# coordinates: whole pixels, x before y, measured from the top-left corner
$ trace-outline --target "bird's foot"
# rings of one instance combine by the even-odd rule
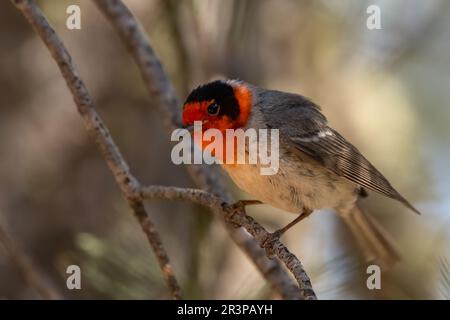
[[[232,220],[237,212],[244,212],[245,214],[245,207],[251,205],[262,204],[262,202],[258,200],[240,200],[232,204],[223,203],[225,204],[221,205],[226,213],[225,220],[231,225],[236,228],[242,227],[241,226],[241,225]]]
[[[253,205],[257,205],[262,204],[262,202],[258,200],[239,200],[233,205],[236,205],[240,207],[241,208],[245,208],[247,206]]]
[[[282,231],[284,230],[280,229],[272,233],[268,233],[266,237],[261,244],[261,247],[265,250],[268,257],[272,259],[275,255],[274,250],[274,246],[276,242],[280,240],[280,238],[284,232]]]

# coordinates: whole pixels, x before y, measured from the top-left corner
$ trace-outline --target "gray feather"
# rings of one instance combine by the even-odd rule
[[[278,91],[256,90],[257,96],[256,102],[263,114],[268,127],[280,129],[280,139],[292,150],[306,154],[339,176],[343,177],[362,187],[369,189],[399,201],[415,212],[421,214],[409,202],[394,189],[386,178],[350,143],[336,131],[328,126],[326,117],[320,112],[320,108],[303,96]]]

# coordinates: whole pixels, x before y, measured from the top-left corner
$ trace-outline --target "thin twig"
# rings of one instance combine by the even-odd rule
[[[24,252],[21,252],[7,233],[0,224],[0,243],[3,247],[7,255],[20,273],[26,283],[36,290],[41,297],[45,299],[62,299],[62,295],[58,292],[45,275],[41,273],[37,267]]]
[[[95,0],[96,4],[102,13],[107,17],[134,58],[152,98],[156,96],[160,113],[165,121],[168,132],[180,126],[180,105],[172,85],[166,74],[149,41],[139,24],[127,7],[119,0]],[[232,239],[247,255],[274,289],[285,299],[300,299],[304,297],[299,294],[298,288],[294,283],[279,261],[267,259],[265,253],[254,239],[240,229],[232,228],[233,223],[227,220],[228,230]],[[199,165],[187,167],[196,185],[212,194],[218,195],[223,202],[230,203],[235,202],[226,187],[222,175],[218,170],[210,166]],[[298,259],[288,251],[282,243],[278,241],[273,249],[279,258],[281,257],[300,284],[300,287],[308,297],[315,297],[311,289],[310,281]],[[269,234],[263,228],[247,215],[238,214],[242,223],[246,224],[251,235],[264,235]],[[213,208],[213,212],[223,216],[223,209]]]
[[[244,206],[239,202],[232,204],[226,203],[219,197],[200,189],[183,188],[159,186],[152,185],[141,189],[137,197],[143,200],[148,199],[180,200],[193,202],[209,208],[216,212],[220,212],[227,222],[244,227],[247,232],[251,234],[261,247],[265,247],[268,252],[273,252],[286,266],[289,269],[296,279],[302,294],[305,299],[317,299],[312,287],[311,282],[302,265],[298,258],[293,254],[283,245],[279,239],[270,242],[266,242],[270,235],[264,228],[251,217],[246,214]]]
[[[31,0],[12,0],[35,29],[47,46],[61,70],[67,84],[73,95],[79,111],[84,120],[88,131],[94,138],[117,182],[133,210],[148,238],[158,258],[162,271],[175,298],[180,297],[180,291],[159,236],[149,218],[144,208],[142,195],[150,196],[149,188],[142,189],[136,178],[131,175],[127,164],[110,135],[106,127],[95,110],[86,88],[76,72],[67,51],[41,12]],[[132,48],[144,49],[143,53],[134,51],[138,58],[145,58],[138,61],[146,66],[147,70],[142,71],[147,84],[165,108],[169,127],[176,127],[179,123],[178,105],[174,91],[153,51],[130,13],[126,10],[127,14],[131,15],[131,20],[127,20],[125,37],[135,41],[128,42]],[[269,233],[250,217],[246,215],[244,208],[228,204],[231,198],[226,190],[218,181],[217,176],[202,167],[198,168],[193,174],[199,183],[205,185],[209,190],[219,189],[222,197],[216,197],[209,193],[197,190],[191,194],[196,197],[184,198],[203,204],[222,214],[231,225],[235,224],[243,226],[262,246]],[[233,238],[248,254],[266,277],[284,298],[297,298],[298,294],[294,293],[290,282],[278,263],[273,263],[266,259],[261,259],[261,250],[257,251],[249,238],[243,238],[241,233],[233,232]],[[286,265],[296,278],[304,298],[314,299],[315,295],[312,290],[310,282],[300,262],[279,240],[271,243],[270,248]],[[186,194],[190,194],[191,190],[169,188],[172,193],[172,197],[182,197]],[[125,8],[121,2],[115,1],[100,1],[107,5],[119,5],[119,11]],[[161,191],[160,187],[149,187],[154,191]]]
[[[158,260],[161,269],[172,295],[176,299],[181,298],[181,291],[173,272],[168,256],[162,244],[160,237],[148,215],[141,200],[133,198],[139,188],[139,182],[130,172],[128,164],[123,157],[104,123],[96,111],[91,98],[86,87],[78,74],[72,61],[71,56],[58,36],[34,1],[30,0],[11,0],[14,5],[18,8],[40,37],[47,47],[58,66],[74,99],[76,105],[88,132],[95,141],[100,151],[122,192],[132,209],[148,239]]]

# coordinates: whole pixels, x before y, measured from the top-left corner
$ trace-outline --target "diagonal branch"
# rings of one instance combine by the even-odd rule
[[[180,289],[174,274],[167,254],[162,244],[160,237],[148,215],[141,200],[134,197],[140,186],[136,178],[131,174],[127,163],[123,157],[104,123],[94,108],[93,102],[86,87],[77,72],[70,56],[64,45],[41,11],[33,0],[10,0],[25,17],[45,44],[56,62],[72,94],[76,105],[88,132],[95,142],[121,190],[133,211],[148,239],[156,256],[165,279],[173,297],[178,300],[181,296]]]
[[[45,275],[41,273],[34,263],[22,252],[20,252],[18,247],[14,245],[13,241],[0,224],[0,246],[2,246],[9,257],[12,263],[16,266],[24,280],[39,293],[42,298],[47,299],[62,299],[61,295]]]
[[[261,247],[265,247],[268,252],[273,252],[286,266],[289,269],[296,279],[302,294],[305,299],[316,299],[310,280],[298,258],[293,254],[283,245],[279,239],[268,243],[266,241],[270,235],[263,227],[252,218],[246,214],[244,205],[240,202],[232,204],[224,202],[221,198],[203,190],[195,189],[158,186],[149,186],[141,189],[138,196],[142,199],[156,199],[177,200],[190,201],[202,205],[211,209],[215,212],[219,212],[225,219],[228,222],[245,228],[247,232],[251,234]]]
[[[276,254],[294,275],[299,285],[295,286],[279,262],[274,260],[269,260],[258,246],[263,244],[269,233],[254,220],[245,214],[244,207],[234,204],[217,171],[203,166],[190,167],[190,173],[198,184],[209,192],[192,189],[181,189],[169,187],[152,187],[142,188],[137,179],[131,174],[128,166],[101,119],[95,110],[91,99],[84,84],[79,77],[72,63],[70,55],[42,13],[32,0],[12,0],[44,42],[57,63],[68,86],[71,91],[80,114],[89,133],[94,139],[121,190],[139,221],[158,259],[162,272],[174,298],[180,298],[180,290],[159,236],[145,209],[143,202],[144,198],[160,197],[166,199],[181,199],[193,201],[207,206],[224,217],[233,240],[245,251],[261,272],[283,298],[297,298],[316,299],[311,284],[299,260],[279,241],[270,242],[270,251]],[[160,63],[134,18],[125,6],[119,1],[103,0],[96,2],[113,23],[135,56],[150,92],[158,98],[162,113],[166,115],[168,129],[179,126],[178,104],[174,90],[164,72]],[[243,226],[256,240],[254,240],[241,230],[232,230],[231,226]],[[300,297],[298,288],[302,294]]]
[[[157,98],[159,112],[165,120],[166,127],[169,132],[180,126],[180,104],[176,96],[175,91],[152,47],[148,39],[129,9],[119,0],[96,0],[95,3],[99,9],[108,19],[134,58],[151,96]],[[227,229],[234,242],[243,250],[274,289],[285,299],[301,299],[298,288],[278,260],[268,260],[264,251],[259,246],[257,242],[240,229],[232,228],[233,223],[227,223]],[[221,173],[215,167],[200,165],[195,166],[188,166],[189,173],[197,185],[208,192],[219,196],[225,203],[234,203],[233,198],[225,186]],[[299,260],[287,250],[285,246],[278,242],[277,247],[278,252],[285,258],[284,262],[288,262],[288,268],[293,271],[302,289],[310,287],[310,282]],[[252,219],[247,216],[248,222],[253,226],[259,226],[249,230],[262,230],[266,231]],[[223,215],[223,209],[213,208],[214,212],[219,215]]]

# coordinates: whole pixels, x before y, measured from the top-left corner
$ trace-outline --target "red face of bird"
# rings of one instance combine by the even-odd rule
[[[214,128],[223,132],[227,129],[234,129],[241,128],[245,126],[249,118],[252,105],[252,95],[250,89],[243,83],[236,81],[224,81],[218,80],[198,87],[191,92],[184,103],[182,119],[184,127],[194,125],[194,121],[201,121],[203,130]]]

